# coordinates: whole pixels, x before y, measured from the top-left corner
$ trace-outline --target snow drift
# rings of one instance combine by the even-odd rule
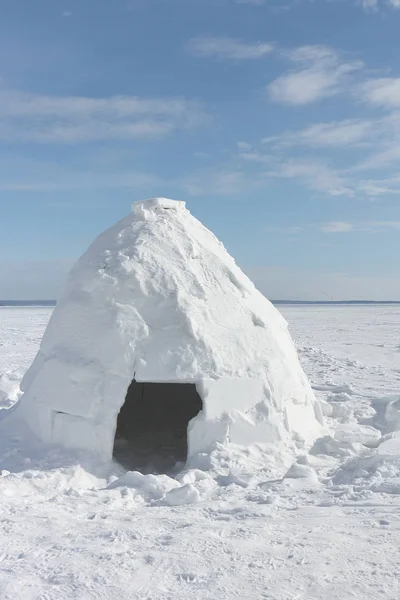
[[[243,273],[216,237],[188,212],[185,203],[159,198],[133,204],[131,214],[98,237],[74,267],[44,335],[40,350],[22,382],[23,396],[16,411],[43,441],[94,452],[111,460],[118,415],[131,382],[195,383],[204,408],[188,425],[188,457],[211,452],[216,443],[246,445],[287,443],[293,440],[306,448],[323,432],[321,412],[299,361],[284,318]]]

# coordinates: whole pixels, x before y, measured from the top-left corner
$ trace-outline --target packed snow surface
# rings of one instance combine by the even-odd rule
[[[250,600],[398,600],[400,596],[399,569],[400,526],[400,432],[398,426],[398,403],[400,399],[400,306],[314,307],[280,307],[293,332],[302,364],[323,407],[330,432],[289,466],[266,463],[264,452],[249,448],[245,465],[236,447],[219,448],[219,456],[211,456],[208,463],[185,471],[174,477],[123,472],[115,465],[110,468],[87,462],[87,457],[38,444],[27,430],[3,431],[0,440],[0,595],[3,600],[98,600],[230,600],[234,598]],[[19,382],[39,347],[40,339],[51,313],[50,309],[0,309],[0,403],[7,409],[19,394]]]
[[[323,433],[323,417],[310,385],[302,369],[285,320],[272,304],[259,292],[212,233],[190,214],[183,202],[158,198],[134,204],[131,214],[98,237],[73,269],[46,331],[38,354],[22,383],[23,396],[18,412],[42,440],[89,451],[111,459],[117,418],[132,379],[141,382],[193,382],[203,400],[203,411],[191,421],[188,435],[189,457],[192,461],[200,454],[210,454],[217,444],[233,443],[238,445],[269,444],[280,455],[296,455]]]

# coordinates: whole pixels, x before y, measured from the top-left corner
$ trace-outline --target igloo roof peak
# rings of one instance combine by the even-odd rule
[[[164,198],[152,198],[133,204],[132,213],[101,234],[93,243],[72,270],[42,344],[43,349],[50,341],[75,350],[83,359],[110,364],[118,347],[124,357],[130,356],[125,366],[131,375],[135,372],[137,381],[196,381],[205,377],[218,378],[223,377],[268,378],[272,364],[290,356],[297,366],[296,353],[283,318],[240,269],[219,240],[185,208],[185,203]],[[99,359],[99,354],[109,351],[111,355]],[[59,322],[68,323],[66,333]],[[82,330],[91,332],[82,339]]]
[[[132,210],[133,214],[142,219],[146,219],[152,214],[158,214],[163,211],[168,210],[178,211],[185,210],[186,205],[187,204],[183,201],[174,200],[163,197],[157,197],[149,199],[142,201],[132,203]]]

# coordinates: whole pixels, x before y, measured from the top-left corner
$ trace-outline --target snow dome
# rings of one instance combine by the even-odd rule
[[[321,412],[300,363],[284,318],[243,273],[218,239],[188,212],[183,202],[158,198],[134,204],[131,214],[98,237],[72,270],[61,298],[55,308],[38,353],[22,384],[23,396],[16,410],[43,441],[97,453],[106,459],[116,458],[131,467],[146,461],[150,454],[166,460],[185,460],[200,453],[210,453],[217,443],[243,445],[262,444],[271,445],[292,440],[309,445],[322,433]]]

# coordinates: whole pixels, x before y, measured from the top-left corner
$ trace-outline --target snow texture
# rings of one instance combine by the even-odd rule
[[[134,204],[131,214],[98,237],[73,269],[45,333],[40,349],[22,384],[24,395],[16,411],[43,441],[97,453],[108,461],[112,455],[117,417],[132,379],[141,382],[195,382],[203,403],[203,411],[190,422],[188,430],[189,461],[214,451],[216,443],[247,446],[259,443],[275,447],[281,443],[283,452],[291,445],[293,452],[311,445],[322,432],[322,413],[300,364],[284,318],[241,271],[216,237],[191,215],[182,202],[158,198]]]
[[[397,406],[388,407],[400,399],[400,306],[317,307],[281,307],[293,331],[302,365],[317,391],[317,397],[338,412],[326,419],[332,434],[316,441],[311,451],[280,465],[258,447],[220,446],[196,468],[188,468],[174,477],[123,472],[116,464],[99,465],[86,454],[40,444],[24,422],[11,421],[8,410],[0,410],[0,600],[231,600],[236,597],[248,600],[398,600],[400,596],[399,563],[400,529],[400,430],[394,430]],[[36,353],[51,309],[0,309],[0,375],[11,374],[16,385]],[[4,390],[4,409],[14,402]]]

